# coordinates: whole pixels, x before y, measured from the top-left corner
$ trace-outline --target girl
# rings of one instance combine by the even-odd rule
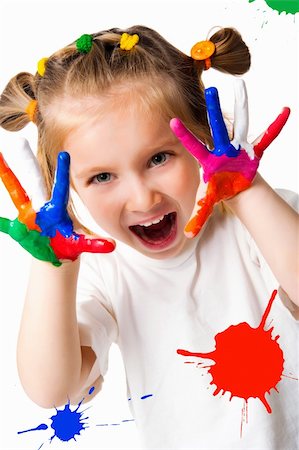
[[[282,127],[287,115],[253,146],[246,143],[246,96],[242,84],[238,96],[234,139],[230,144],[220,120],[217,92],[209,89],[205,94],[201,74],[210,67],[235,75],[244,74],[250,68],[250,54],[238,31],[228,28],[220,29],[208,41],[195,46],[190,57],[177,50],[156,32],[143,26],[134,26],[127,30],[112,29],[92,35],[84,35],[71,45],[40,61],[37,74],[21,73],[11,80],[1,96],[0,124],[8,130],[18,131],[31,120],[37,124],[39,137],[38,156],[49,196],[53,184],[57,154],[63,149],[68,152],[59,155],[56,183],[52,198],[36,215],[24,233],[33,237],[30,245],[20,238],[19,242],[41,260],[40,247],[54,251],[54,265],[37,259],[33,261],[20,331],[18,349],[18,368],[24,388],[33,401],[44,407],[63,404],[70,398],[75,404],[94,386],[94,395],[99,391],[107,368],[109,347],[114,341],[119,345],[124,361],[131,409],[145,446],[151,449],[171,449],[295,448],[298,434],[296,382],[283,377],[283,370],[296,374],[298,360],[295,353],[296,325],[294,317],[298,308],[297,214],[256,172],[261,153]],[[116,249],[112,240],[92,240],[73,231],[71,216],[76,230],[83,229],[70,202],[68,215],[63,207],[67,203],[68,154],[71,160],[70,176],[72,185],[98,225],[116,240]],[[269,339],[270,346],[259,359],[257,351],[263,347],[265,312],[271,293],[279,287],[279,296],[271,308],[270,319],[275,330]],[[239,430],[243,403],[249,407],[249,418],[241,437]],[[72,249],[80,241],[83,250],[112,252],[106,255],[86,253],[81,257]],[[221,351],[231,359],[228,365],[218,360],[213,351]],[[228,330],[236,330],[235,339],[223,342]],[[136,400],[149,391],[153,395],[146,403]],[[294,204],[294,199],[289,193],[281,192],[287,201]],[[199,185],[199,201],[192,210]],[[249,334],[238,334],[242,324]],[[49,241],[41,244],[40,231]],[[261,340],[253,341],[260,329]],[[213,368],[219,367],[218,377]],[[191,221],[183,232],[191,214]]]

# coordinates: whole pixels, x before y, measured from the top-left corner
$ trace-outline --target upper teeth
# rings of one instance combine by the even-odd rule
[[[141,224],[139,225],[141,226],[148,227],[154,224],[156,224],[163,220],[164,216],[165,217],[164,215],[162,216],[161,217],[154,220],[154,221]]]

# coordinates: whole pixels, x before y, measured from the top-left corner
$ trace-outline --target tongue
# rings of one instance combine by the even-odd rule
[[[163,220],[156,224],[146,227],[138,225],[132,227],[135,233],[144,240],[151,243],[158,243],[163,241],[169,236],[172,226],[172,221],[169,214],[163,218]]]

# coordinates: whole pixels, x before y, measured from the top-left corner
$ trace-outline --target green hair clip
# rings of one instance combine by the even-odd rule
[[[81,53],[89,53],[92,47],[93,38],[92,35],[87,34],[83,34],[81,37],[76,40],[76,44],[77,50]]]

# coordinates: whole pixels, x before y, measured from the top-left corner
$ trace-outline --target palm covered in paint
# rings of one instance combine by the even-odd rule
[[[215,148],[211,151],[190,132],[178,118],[172,119],[170,125],[173,132],[186,148],[198,161],[202,169],[202,179],[199,187],[196,204],[191,217],[185,228],[185,235],[192,238],[197,235],[212,212],[215,204],[223,200],[229,199],[249,187],[255,176],[264,151],[277,136],[287,121],[290,112],[289,108],[283,108],[282,112],[263,134],[251,144],[247,142],[248,124],[248,104],[245,84],[243,80],[237,80],[236,85],[234,139],[230,141],[221,110],[217,89],[212,87],[205,90],[207,110]]]
[[[8,234],[36,258],[42,260],[50,262],[56,266],[61,265],[61,260],[75,260],[82,252],[105,253],[114,251],[115,243],[109,240],[98,238],[90,239],[82,234],[77,234],[74,230],[72,221],[67,212],[67,206],[69,194],[69,175],[70,157],[65,151],[58,154],[56,174],[51,199],[44,203],[43,194],[38,193],[42,199],[38,199],[43,205],[38,211],[34,210],[31,200],[13,172],[6,163],[2,154],[0,152],[0,176],[11,198],[19,213],[17,218],[13,220],[5,218],[0,218],[0,231]],[[29,171],[36,187],[42,190],[43,186],[42,178],[29,144],[25,141],[23,152],[26,156],[25,160],[30,166]]]

